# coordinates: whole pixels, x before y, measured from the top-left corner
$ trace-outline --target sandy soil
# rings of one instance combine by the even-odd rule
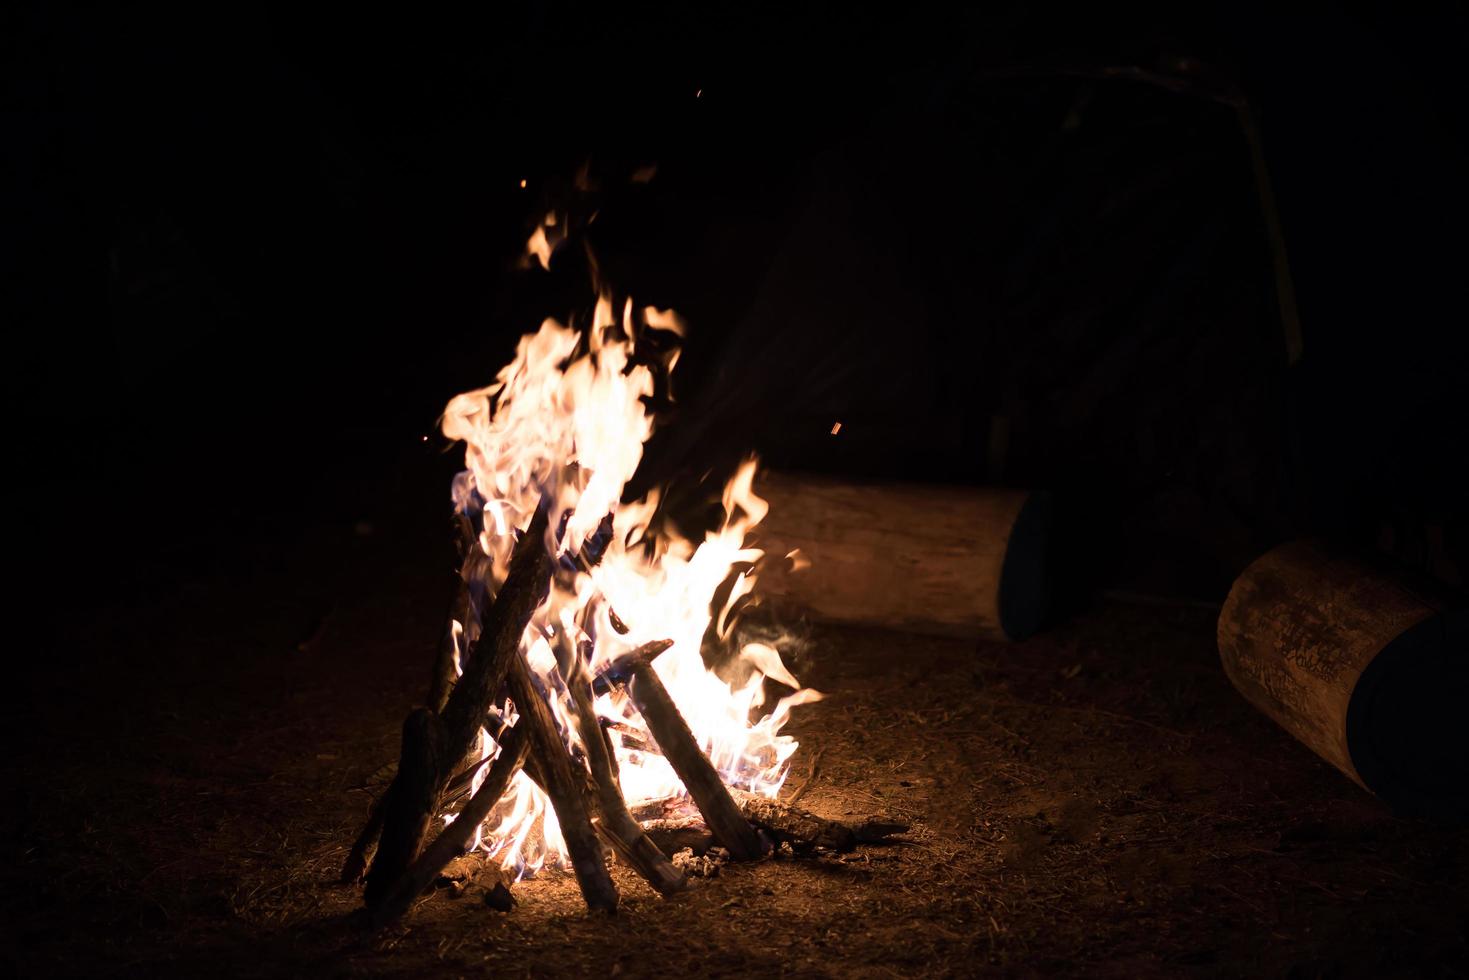
[[[804,743],[787,791],[812,780],[802,804],[826,816],[888,812],[913,822],[906,842],[830,860],[775,860],[729,869],[669,903],[617,868],[625,903],[614,920],[587,914],[571,878],[552,872],[515,886],[519,907],[501,915],[470,899],[426,898],[399,929],[371,936],[354,915],[360,895],[335,883],[337,868],[370,800],[364,789],[395,755],[399,721],[421,689],[446,596],[442,546],[419,527],[320,528],[305,537],[259,534],[248,562],[211,560],[207,545],[182,555],[190,576],[120,583],[115,600],[67,618],[51,633],[53,657],[27,681],[6,779],[17,792],[6,812],[5,960],[17,975],[160,976],[774,975],[847,977],[1080,974],[1091,976],[1306,976],[1463,975],[1468,844],[1462,832],[1398,818],[1246,706],[1221,675],[1208,608],[1104,604],[1025,644],[1004,645],[823,628],[801,677],[830,695],[793,722]]]

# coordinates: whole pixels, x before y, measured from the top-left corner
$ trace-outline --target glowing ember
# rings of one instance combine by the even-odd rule
[[[785,778],[797,742],[779,733],[793,706],[819,697],[791,676],[774,647],[749,642],[734,654],[748,680],[734,688],[705,667],[701,649],[707,637],[730,640],[736,607],[754,590],[760,549],[746,546],[746,535],[765,515],[768,505],[751,490],[757,464],[745,462],[723,491],[723,524],[696,545],[671,534],[651,535],[647,526],[659,500],[656,492],[633,504],[619,503],[654,426],[643,401],[654,392],[655,372],[672,372],[677,353],[650,356],[652,330],[682,335],[682,322],[672,313],[625,303],[618,317],[611,298],[603,294],[585,331],[547,320],[536,333],[522,337],[513,360],[489,387],[459,395],[445,408],[443,434],[466,444],[466,469],[453,483],[454,506],[482,529],[478,544],[490,560],[490,592],[503,584],[516,538],[542,505],[550,512],[545,547],[557,560],[557,577],[521,639],[520,650],[549,693],[560,729],[574,755],[582,749],[562,678],[568,671],[595,675],[614,658],[653,640],[671,639],[675,643],[653,666],[714,766],[728,785],[773,798]],[[520,772],[481,830],[480,845],[522,875],[566,858],[554,812],[542,792]],[[598,696],[594,708],[610,729],[624,795],[630,805],[682,795],[682,785],[621,688]],[[551,216],[539,224],[526,249],[545,268],[566,224]],[[755,723],[767,677],[795,690]],[[453,624],[459,655],[468,651],[474,624]],[[498,750],[486,731],[482,751],[486,757]]]

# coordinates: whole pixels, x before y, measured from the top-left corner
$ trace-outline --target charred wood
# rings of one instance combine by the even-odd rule
[[[593,692],[599,696],[607,693],[613,686],[627,683],[638,666],[650,664],[660,655],[673,645],[672,640],[661,640],[647,643],[633,650],[615,657],[597,673],[593,680]]]
[[[452,765],[457,764],[474,747],[485,718],[497,694],[505,683],[512,663],[519,661],[519,641],[536,608],[541,602],[551,575],[551,563],[544,543],[547,521],[545,509],[539,509],[517,547],[506,578],[484,618],[480,634],[462,674],[449,695],[441,714],[449,737],[446,754]]]
[[[591,822],[583,779],[578,778],[547,703],[535,684],[524,658],[518,655],[513,657],[508,679],[510,694],[520,714],[517,728],[524,726],[536,774],[554,809],[583,897],[590,908],[610,912],[615,911],[619,897],[605,866],[601,845]]]
[[[427,704],[436,711],[442,711],[457,678],[456,664],[461,644],[468,645],[477,637],[479,629],[478,605],[483,601],[484,584],[490,569],[490,560],[479,545],[473,523],[468,516],[459,513],[455,514],[460,561],[459,581],[444,627],[430,682]]]
[[[579,733],[586,751],[588,765],[596,791],[603,826],[612,838],[618,854],[662,895],[667,897],[683,890],[687,884],[685,876],[671,864],[666,855],[648,838],[629,812],[619,787],[610,739],[596,717],[592,699],[591,686],[583,679],[573,679],[568,685],[575,705]],[[672,642],[665,642],[661,649],[666,649]]]
[[[749,822],[767,833],[778,842],[789,843],[797,850],[816,848],[838,851],[851,851],[857,844],[883,842],[893,835],[908,832],[908,824],[880,817],[872,817],[858,821],[836,821],[823,818],[799,807],[751,794],[739,793],[739,809]]]
[[[365,882],[365,901],[370,909],[376,909],[384,900],[395,883],[417,857],[425,834],[438,809],[438,776],[445,743],[445,734],[439,718],[427,708],[416,708],[405,718],[398,774],[384,796],[383,823],[378,847]]]
[[[365,901],[373,910],[418,854],[430,819],[437,811],[446,784],[451,774],[477,742],[482,725],[512,663],[519,663],[518,647],[520,639],[550,579],[550,563],[543,539],[548,521],[544,509],[538,511],[516,549],[505,581],[487,614],[467,666],[450,693],[440,715],[426,708],[416,709],[405,723],[402,760],[385,802],[381,841],[367,876]]]
[[[670,857],[685,849],[697,856],[703,856],[714,844],[714,838],[702,821],[696,818],[679,819],[657,819],[645,822],[641,825],[646,836],[664,853]]]
[[[510,781],[523,764],[528,750],[527,740],[517,727],[505,734],[500,750],[482,784],[458,815],[395,882],[373,912],[373,926],[380,927],[398,919],[434,881],[448,864],[465,853],[472,844],[475,832],[504,794]]]
[[[628,687],[630,696],[662,753],[668,760],[699,808],[710,830],[736,861],[754,860],[762,855],[763,849],[758,836],[733,800],[718,773],[700,747],[675,704],[649,663],[641,663],[633,666]]]

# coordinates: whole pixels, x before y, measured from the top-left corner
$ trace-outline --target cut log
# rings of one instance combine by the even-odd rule
[[[405,718],[398,773],[385,795],[382,830],[376,854],[366,878],[364,897],[369,910],[378,908],[398,880],[418,856],[425,833],[438,810],[438,777],[445,740],[442,724],[437,716],[427,708],[417,708]]]
[[[1219,616],[1218,643],[1225,672],[1244,697],[1313,751],[1362,786],[1403,811],[1454,818],[1469,814],[1469,771],[1466,766],[1463,706],[1469,699],[1469,611],[1431,595],[1402,576],[1310,542],[1295,542],[1276,548],[1251,564],[1234,584]]]
[[[579,733],[586,751],[588,764],[596,790],[603,826],[613,839],[619,855],[665,898],[687,888],[686,878],[644,833],[642,829],[629,813],[618,783],[612,746],[595,713],[590,684],[584,679],[574,679],[568,684],[575,706]]]
[[[628,689],[631,699],[646,723],[651,734],[699,808],[710,830],[735,860],[747,861],[761,857],[763,850],[758,835],[736,806],[719,775],[696,741],[686,722],[650,664],[642,662],[632,668]]]
[[[577,777],[548,705],[538,689],[523,658],[517,655],[513,659],[508,678],[510,694],[520,715],[516,728],[524,727],[542,788],[550,799],[584,899],[590,908],[609,912],[616,911],[618,894],[604,864],[602,848],[591,822],[584,790],[585,781]]]
[[[890,484],[853,484],[814,476],[765,473],[758,478],[755,491],[772,505],[755,535],[769,558],[760,579],[762,593],[781,597],[827,622],[868,624],[917,632],[1020,640],[1042,627],[1048,598],[1047,552],[1052,512],[1048,494],[1018,490]],[[797,549],[812,564],[796,571],[780,559]]]
[[[381,927],[401,917],[418,897],[432,884],[444,867],[467,851],[473,842],[475,832],[504,794],[510,781],[523,764],[528,748],[527,741],[517,727],[505,734],[500,750],[479,789],[462,809],[454,821],[446,826],[435,839],[389,889],[373,911],[373,926]]]

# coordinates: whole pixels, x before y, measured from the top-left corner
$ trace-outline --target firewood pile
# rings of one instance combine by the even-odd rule
[[[547,513],[542,507],[519,538],[504,581],[476,618],[477,627],[455,678],[453,640],[444,643],[434,668],[429,705],[416,708],[405,718],[397,774],[371,811],[342,868],[343,882],[364,884],[364,901],[375,928],[398,921],[421,896],[441,889],[457,895],[484,872],[463,860],[474,844],[477,832],[518,771],[524,771],[551,801],[580,890],[589,908],[612,913],[620,898],[608,870],[609,857],[628,866],[665,898],[685,890],[690,874],[707,875],[725,861],[756,861],[772,856],[848,851],[907,831],[907,825],[875,818],[852,823],[827,820],[791,804],[726,787],[653,667],[656,658],[672,646],[670,640],[644,644],[591,672],[584,651],[546,678],[528,665],[521,640],[534,610],[545,596],[558,567],[545,546]],[[595,694],[624,688],[656,743],[646,748],[663,756],[677,773],[688,795],[630,809],[619,785],[618,766],[608,730],[592,709]],[[479,529],[461,515],[463,564],[457,613],[475,615],[475,595],[488,596],[488,564],[476,559]],[[512,904],[507,877],[492,871],[483,887],[487,904],[507,911]],[[553,698],[571,705],[577,739],[571,748],[558,723]],[[498,749],[491,757],[479,759],[481,728],[490,733]],[[480,770],[487,770],[473,793],[469,788]],[[513,706],[513,725],[501,706]]]

